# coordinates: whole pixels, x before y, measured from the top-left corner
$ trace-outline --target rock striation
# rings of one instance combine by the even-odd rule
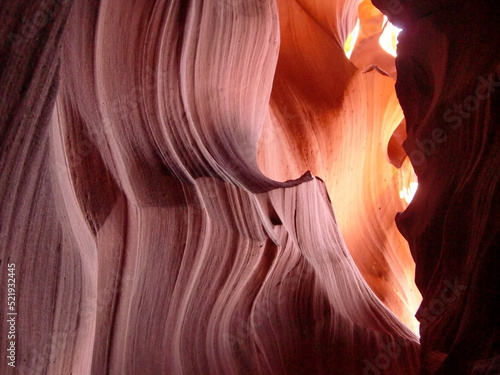
[[[383,15],[367,1],[261,0],[84,1],[44,0],[37,3],[22,1],[2,5],[0,69],[1,112],[0,145],[0,262],[2,283],[7,280],[8,265],[15,264],[15,310],[7,310],[7,293],[0,295],[1,312],[15,311],[14,361],[3,355],[0,364],[4,374],[427,374],[494,373],[498,360],[498,260],[495,255],[498,232],[498,103],[499,41],[487,3],[398,2],[373,1],[395,24],[403,27],[396,60],[376,43],[384,26]],[[399,195],[416,172],[419,190],[409,206]],[[349,60],[343,47],[359,16],[361,32]],[[456,26],[470,19],[473,32],[461,34]],[[11,329],[6,318],[1,321],[2,338]],[[11,341],[0,341],[1,353],[10,352]],[[421,340],[414,314],[424,296],[418,312]]]

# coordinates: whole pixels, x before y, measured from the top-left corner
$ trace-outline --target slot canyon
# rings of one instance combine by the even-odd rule
[[[377,375],[500,374],[499,180],[500,174],[500,3],[496,0],[101,0],[21,0],[1,3],[0,103],[0,244],[1,374],[46,375]]]

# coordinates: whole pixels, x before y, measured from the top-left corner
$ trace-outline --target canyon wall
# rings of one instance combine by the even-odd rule
[[[405,114],[408,136],[404,146],[418,176],[419,188],[412,203],[396,220],[399,228],[409,243],[416,265],[416,282],[423,295],[423,301],[417,314],[420,324],[423,373],[454,374],[494,374],[500,371],[499,310],[498,246],[499,216],[498,183],[500,173],[499,132],[498,125],[500,112],[500,64],[499,5],[492,1],[423,1],[419,2],[403,1],[397,9],[391,2],[375,0],[374,3],[387,13],[391,20],[405,29],[400,35],[396,62],[398,74],[396,88],[400,102]]]
[[[2,313],[2,374],[494,374],[498,365],[498,229],[498,183],[499,40],[494,2],[472,3],[373,1],[393,23],[402,27],[396,61],[376,43],[382,30],[382,15],[367,1],[260,0],[82,1],[49,0],[34,4],[23,1],[2,5],[1,101],[0,252],[2,285],[14,284],[15,304],[9,304],[7,289],[0,297]],[[414,169],[420,188],[409,206],[398,196]],[[342,48],[359,15],[361,31],[350,60]]]

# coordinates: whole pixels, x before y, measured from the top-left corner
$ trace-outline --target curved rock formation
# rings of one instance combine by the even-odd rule
[[[308,170],[325,180],[343,236],[357,265],[374,291],[401,320],[417,331],[413,316],[421,298],[414,284],[414,266],[406,243],[399,233],[394,222],[394,214],[405,209],[405,203],[399,198],[404,172],[390,163],[387,150],[390,138],[403,117],[394,89],[394,81],[368,59],[376,54],[373,50],[363,47],[365,39],[359,38],[353,53],[359,60],[370,61],[361,72],[344,56],[342,34],[346,36],[348,31],[339,31],[345,25],[332,26],[328,35],[326,25],[335,25],[333,21],[314,18],[314,6],[308,2],[277,2],[280,6],[281,48],[271,98],[271,120],[266,122],[259,152],[259,159],[262,170],[273,178],[282,181],[296,177]],[[378,11],[364,2],[361,10]],[[344,19],[330,9],[325,9],[332,13],[332,19]],[[370,23],[371,18],[362,19],[362,29]],[[389,55],[378,45],[378,55]],[[343,14],[351,3],[337,12]],[[299,35],[293,30],[303,30]]]
[[[442,72],[458,72],[489,43],[479,39],[483,32],[494,30],[495,19],[486,21],[487,8],[460,5],[446,21],[435,5],[405,3],[375,2],[394,23],[405,26],[397,51],[397,89],[405,120],[394,90],[396,74],[393,58],[376,43],[383,26],[381,14],[366,1],[206,0],[155,2],[49,0],[34,4],[23,1],[2,6],[1,101],[1,277],[11,288],[0,296],[2,328],[2,374],[338,374],[493,373],[498,346],[498,281],[495,275],[494,241],[498,233],[497,186],[498,177],[497,84],[498,49],[486,52],[460,85]],[[435,138],[438,112],[465,94],[475,73],[485,74],[492,90],[463,121],[442,145],[426,155],[418,147]],[[452,34],[463,14],[475,14],[475,51],[459,54],[457,47],[465,37]],[[419,179],[419,191],[409,207],[399,196],[412,175],[411,160]],[[361,33],[349,60],[342,49],[359,13]],[[417,284],[424,297],[419,313],[422,351],[413,315],[420,301],[412,258],[416,259]],[[423,29],[440,37],[422,44]],[[397,230],[394,215],[405,210],[396,220],[412,251]],[[446,304],[439,314],[433,312],[439,300]],[[441,21],[449,26],[438,32],[436,26]],[[445,47],[451,59],[438,55]]]

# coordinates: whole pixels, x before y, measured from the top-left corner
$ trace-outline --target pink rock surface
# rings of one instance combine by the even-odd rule
[[[492,373],[498,351],[498,285],[494,241],[498,233],[497,185],[498,179],[498,91],[491,94],[440,147],[417,164],[415,157],[422,135],[432,136],[439,110],[463,97],[479,73],[491,78],[498,65],[498,37],[483,41],[481,34],[494,30],[495,20],[485,21],[486,6],[463,5],[444,17],[438,5],[401,3],[405,10],[389,18],[405,26],[396,62],[375,43],[381,15],[366,1],[287,0],[130,2],[115,0],[70,3],[63,0],[33,4],[22,1],[2,6],[1,91],[0,260],[2,286],[8,281],[8,264],[15,263],[15,368],[5,354],[0,362],[1,374],[365,374]],[[408,153],[420,183],[416,198],[408,207],[399,197],[403,178],[410,169]],[[349,61],[342,47],[359,14],[364,32]],[[455,32],[465,14],[474,15],[471,52],[457,52],[467,37]],[[2,353],[9,352],[7,309],[7,293],[0,294]],[[440,299],[449,301],[431,322],[425,315]],[[421,348],[413,315],[421,300],[417,285],[424,298],[418,316],[423,343]],[[410,247],[397,230],[394,218],[398,211],[405,211],[396,220]],[[420,20],[426,5],[434,15]],[[450,74],[465,73],[460,85]],[[472,59],[476,69],[464,73]]]

